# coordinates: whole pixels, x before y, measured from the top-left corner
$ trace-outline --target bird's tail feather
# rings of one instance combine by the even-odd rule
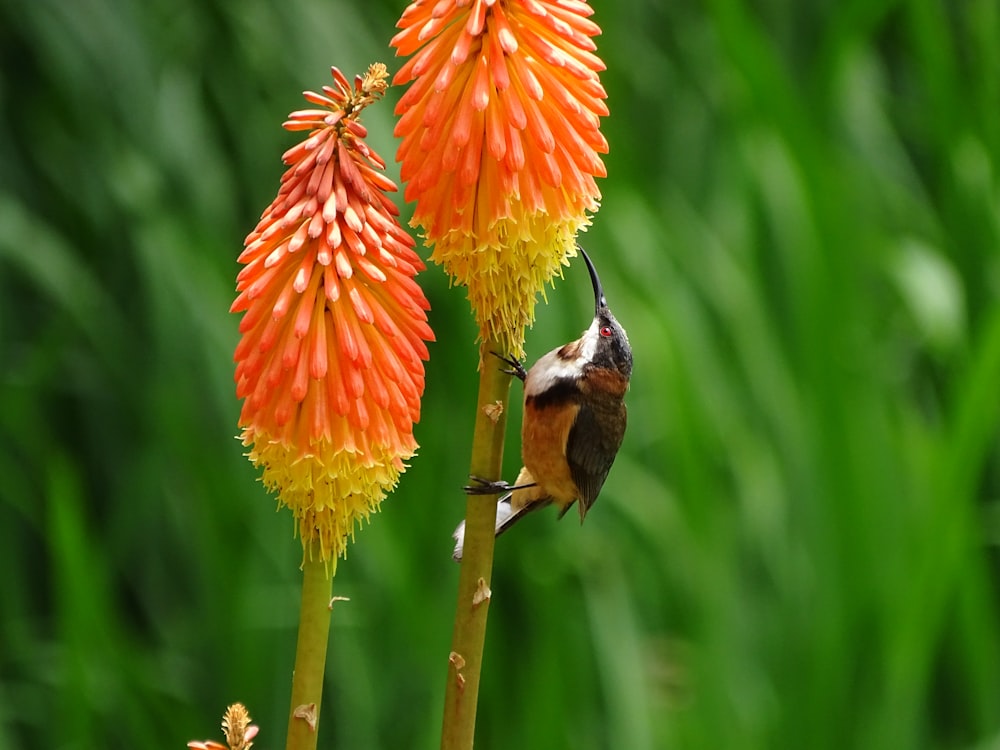
[[[500,507],[501,503],[498,503],[498,509],[495,535],[498,537],[505,532],[518,521],[530,512],[546,506],[550,504],[551,500],[547,498],[539,500],[522,505],[516,510],[512,510],[513,506],[511,502],[510,496],[507,496],[505,505],[508,506],[503,519],[501,519],[502,512]]]
[[[515,510],[511,504],[512,493],[507,493],[498,500],[495,527],[495,535],[498,537],[529,512],[549,504],[548,500],[532,502],[522,506]],[[462,521],[452,535],[456,542],[453,553],[453,559],[461,561],[464,549],[465,521]]]
[[[496,528],[496,535],[501,534],[501,527],[514,515],[510,503],[511,493],[507,493],[500,498],[497,503]],[[458,526],[453,534],[456,544],[453,553],[453,559],[460,562],[463,556],[464,546],[465,528],[466,524],[464,519]]]

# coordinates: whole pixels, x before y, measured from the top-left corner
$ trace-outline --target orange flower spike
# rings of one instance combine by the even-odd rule
[[[385,92],[388,74],[383,65],[374,65],[352,84],[334,67],[334,85],[303,95],[315,108],[293,112],[283,126],[290,131],[309,131],[306,138],[283,154],[287,168],[277,195],[245,242],[232,312],[242,312],[241,339],[235,351],[237,395],[244,400],[240,418],[241,437],[266,486],[293,510],[305,549],[317,541],[320,557],[335,566],[356,526],[376,510],[417,448],[411,429],[419,417],[427,349],[424,342],[434,340],[425,315],[429,304],[412,277],[423,267],[410,236],[396,221],[398,210],[386,194],[397,188],[381,171],[386,163],[362,140],[368,132],[356,117]]]
[[[412,56],[394,77],[394,84],[411,84],[397,105],[396,135],[402,139],[397,153],[407,200],[415,202],[413,224],[422,228],[435,261],[443,264],[456,283],[465,284],[483,336],[497,339],[514,355],[522,354],[524,328],[532,323],[535,300],[574,252],[577,232],[589,225],[589,215],[599,208],[600,192],[594,179],[606,174],[600,155],[609,150],[598,123],[608,112],[598,73],[604,69],[592,39],[601,29],[589,19],[593,9],[580,0],[416,0],[403,12],[392,44],[399,55]]]

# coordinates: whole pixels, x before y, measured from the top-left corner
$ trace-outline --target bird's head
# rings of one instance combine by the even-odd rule
[[[577,246],[589,270],[595,297],[595,315],[592,324],[584,333],[580,341],[582,356],[596,367],[615,370],[627,379],[631,376],[633,360],[631,347],[625,330],[617,321],[608,306],[601,282],[593,263],[583,248]]]

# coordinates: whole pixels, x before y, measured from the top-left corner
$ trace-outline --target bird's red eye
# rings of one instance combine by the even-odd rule
[[[611,337],[613,334],[613,329],[609,326],[601,327],[599,332],[602,337]]]

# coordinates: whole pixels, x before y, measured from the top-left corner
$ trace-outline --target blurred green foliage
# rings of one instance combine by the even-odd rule
[[[630,333],[636,359],[627,442],[586,526],[539,513],[498,544],[477,747],[552,750],[699,748],[1000,748],[1000,624],[998,602],[1000,355],[1000,7],[995,0],[715,0],[595,2],[611,115],[603,207],[584,241],[601,270],[611,305]],[[240,452],[231,361],[238,319],[228,313],[242,240],[276,190],[283,151],[297,139],[279,124],[336,65],[352,75],[377,59],[398,67],[386,46],[404,2],[323,0],[178,2],[170,0],[0,0],[0,748],[182,747],[188,739],[214,737],[225,704],[244,700],[261,729],[258,747],[282,746],[295,635],[300,551],[288,512],[277,513]],[[463,294],[434,266],[422,275],[435,329],[417,459],[338,569],[331,657],[321,747],[436,748],[457,579],[449,536],[461,513],[476,384],[474,332]],[[587,278],[575,264],[549,294],[527,343],[531,358],[576,335],[589,322]],[[371,145],[393,161],[391,102],[365,112]],[[506,466],[513,476],[518,445],[512,434]]]

